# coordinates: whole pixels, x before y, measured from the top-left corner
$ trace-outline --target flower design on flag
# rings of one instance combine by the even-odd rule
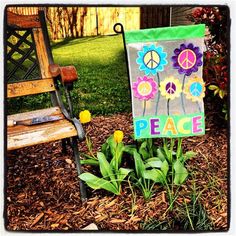
[[[193,72],[197,72],[199,66],[202,66],[202,58],[203,54],[200,52],[200,48],[197,46],[195,46],[191,43],[187,44],[189,45],[183,44],[181,44],[180,47],[175,49],[174,52],[175,55],[171,58],[173,62],[173,67],[176,69],[178,69],[179,74],[184,74],[188,76],[192,74]]]
[[[200,101],[202,100],[205,95],[205,84],[202,78],[196,77],[194,77],[189,79],[187,84],[185,86],[184,91],[183,91],[186,96],[186,98],[192,100],[193,102]]]
[[[157,88],[157,84],[154,80],[154,79],[145,76],[143,77],[138,77],[137,81],[135,82],[133,82],[133,84],[132,88],[134,93],[134,97],[135,97],[141,100],[148,100],[154,98],[155,94],[156,94],[158,89]]]
[[[173,77],[166,77],[160,84],[160,88],[161,95],[166,97],[166,99],[170,99],[171,100],[175,99],[175,98],[180,96],[181,90],[181,85],[178,79],[177,79]]]
[[[164,69],[164,67],[167,63],[166,56],[167,58],[167,53],[162,50],[164,49],[160,46],[157,47],[153,44],[149,45],[150,46],[147,45],[143,46],[143,50],[142,51],[138,51],[138,57],[136,61],[140,66],[139,67],[140,70],[145,72],[146,75],[149,75],[150,73],[154,75],[159,71],[163,71]]]

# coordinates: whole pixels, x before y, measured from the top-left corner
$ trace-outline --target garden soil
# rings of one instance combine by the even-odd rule
[[[9,152],[7,156],[6,181],[7,185],[5,206],[6,228],[10,230],[78,230],[92,223],[96,224],[100,230],[141,230],[145,222],[151,219],[162,221],[175,217],[175,212],[168,211],[169,206],[166,191],[160,186],[156,186],[156,192],[149,202],[145,202],[138,189],[133,195],[128,184],[124,184],[121,196],[116,196],[102,190],[92,190],[88,188],[88,201],[82,204],[80,198],[78,179],[71,149],[68,148],[68,154],[62,154],[61,142],[53,142]],[[183,140],[184,151],[193,150],[198,153],[195,158],[188,161],[188,169],[192,175],[181,189],[179,196],[175,203],[177,208],[190,201],[190,194],[194,185],[199,195],[199,199],[213,224],[213,230],[226,230],[228,226],[227,219],[228,171],[228,130],[222,125],[223,121],[217,117],[213,110],[206,115],[206,135],[199,137],[190,137]],[[125,135],[124,142],[131,143],[132,123],[132,114],[118,114],[111,116],[97,116],[85,128],[93,143],[94,151],[98,150],[107,138],[117,129],[123,130]],[[88,152],[84,141],[78,145],[81,152]],[[84,166],[82,170],[96,172],[96,167]]]

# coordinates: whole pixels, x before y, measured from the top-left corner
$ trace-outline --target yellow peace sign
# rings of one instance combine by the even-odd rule
[[[139,84],[137,89],[139,94],[143,95],[141,96],[146,96],[150,94],[152,90],[152,87],[150,83],[148,82],[144,82],[144,81]]]
[[[143,59],[144,63],[149,69],[153,69],[157,67],[158,66],[160,62],[160,58],[159,54],[155,51],[153,50],[148,51],[144,56]]]

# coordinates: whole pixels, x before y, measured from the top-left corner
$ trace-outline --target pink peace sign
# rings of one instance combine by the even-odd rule
[[[195,52],[190,49],[186,49],[184,50],[179,54],[178,59],[178,64],[184,69],[189,69],[193,67],[195,65],[196,61],[196,56]]]

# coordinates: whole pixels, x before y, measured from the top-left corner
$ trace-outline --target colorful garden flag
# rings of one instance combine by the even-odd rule
[[[198,25],[171,27],[130,31],[124,32],[129,66],[129,73],[132,97],[132,107],[134,127],[134,134],[136,139],[142,138],[163,137],[179,137],[201,135],[205,133],[204,110],[203,98],[205,94],[205,85],[202,78],[203,56],[205,25],[203,24]]]

